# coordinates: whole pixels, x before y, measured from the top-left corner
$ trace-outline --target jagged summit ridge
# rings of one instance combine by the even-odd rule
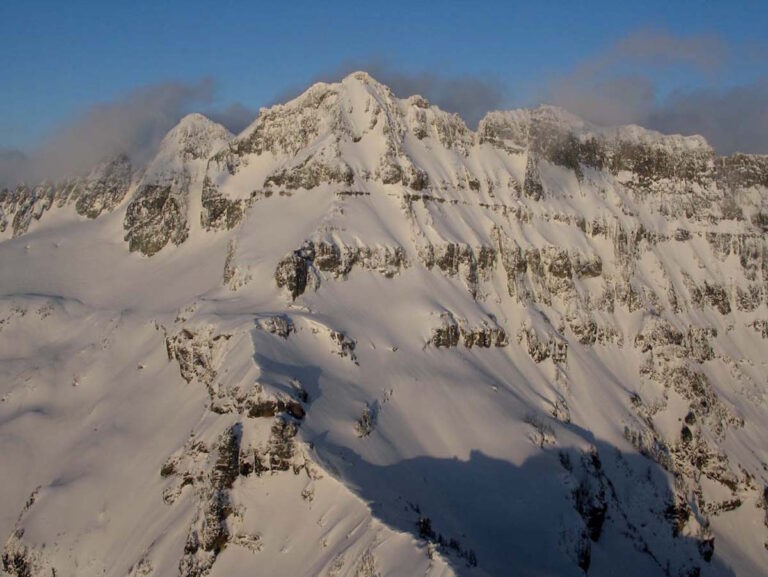
[[[630,176],[627,182],[692,182],[724,189],[736,182],[748,186],[768,182],[768,158],[749,154],[718,158],[701,136],[664,135],[635,126],[608,128],[594,126],[559,108],[549,106],[488,113],[473,133],[457,115],[446,113],[417,95],[403,100],[365,72],[355,72],[337,83],[317,83],[292,101],[261,110],[256,120],[237,137],[197,112],[186,116],[165,136],[153,160],[144,168],[142,181],[129,197],[134,198],[142,184],[157,185],[189,178],[187,163],[198,161],[207,165],[194,172],[205,172],[202,214],[188,216],[208,230],[228,228],[239,222],[252,194],[262,188],[311,189],[321,185],[364,189],[369,182],[403,186],[417,193],[429,190],[429,196],[446,198],[446,191],[460,189],[482,190],[490,194],[500,187],[525,190],[536,199],[541,196],[535,173],[540,162],[547,162],[570,169],[581,179],[585,168]],[[67,204],[67,183],[45,184],[28,191],[26,187],[4,192],[0,204],[2,229],[7,230],[17,214],[21,215],[10,231],[17,236],[54,204],[44,199],[53,194],[59,206]],[[487,147],[509,154],[509,161],[497,162]],[[131,218],[154,218],[140,211]],[[105,203],[108,211],[117,206],[113,201]],[[127,241],[134,237],[127,222]],[[525,170],[513,168],[523,161]],[[168,243],[161,241],[150,252]],[[174,235],[182,243],[185,234]]]

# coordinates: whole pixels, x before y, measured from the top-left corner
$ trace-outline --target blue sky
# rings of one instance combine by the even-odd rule
[[[35,147],[50,133],[97,104],[120,99],[134,88],[168,82],[195,83],[206,77],[215,83],[214,95],[199,108],[223,108],[236,102],[255,109],[326,74],[357,64],[383,61],[390,72],[417,75],[426,72],[446,78],[472,77],[502,87],[502,105],[522,105],[559,98],[556,89],[580,70],[596,66],[601,69],[586,80],[586,86],[621,75],[645,81],[654,102],[692,90],[724,90],[754,83],[765,77],[768,2],[579,2],[501,2],[306,1],[270,2],[201,1],[113,2],[6,0],[0,2],[0,77],[4,79],[0,97],[0,147],[28,149]],[[641,32],[652,47],[656,33],[685,40],[703,39],[698,51],[726,52],[725,65],[708,69],[699,62],[665,63],[670,51],[613,61],[612,55],[626,38]]]

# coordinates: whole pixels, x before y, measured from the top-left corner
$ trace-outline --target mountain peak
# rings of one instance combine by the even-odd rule
[[[202,114],[194,112],[184,116],[166,135],[161,143],[158,156],[167,157],[177,156],[184,159],[206,159],[235,136],[223,126],[211,120]]]
[[[384,86],[383,84],[378,81],[371,75],[367,71],[361,70],[357,70],[347,75],[342,79],[341,83],[357,82],[362,84]]]
[[[0,514],[1,562],[16,575],[132,575],[250,575],[255,562],[264,575],[422,575],[429,577],[509,575],[608,575],[622,561],[628,576],[665,575],[751,575],[765,565],[766,513],[768,410],[764,360],[768,354],[768,160],[740,156],[714,159],[700,139],[658,135],[635,126],[601,129],[552,106],[489,113],[476,132],[418,95],[403,99],[363,72],[331,84],[318,83],[292,102],[264,109],[251,127],[236,138],[201,114],[188,115],[169,132],[151,166],[136,178],[126,159],[118,159],[83,181],[0,192],[0,271],[0,334],[0,442],[0,462],[5,463]]]

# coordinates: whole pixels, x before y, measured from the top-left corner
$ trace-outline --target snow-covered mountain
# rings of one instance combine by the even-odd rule
[[[666,136],[637,127],[598,128],[553,107],[489,113],[476,130],[417,96],[402,100],[362,71],[337,84],[316,84],[293,101],[262,110],[255,122],[238,136],[198,114],[188,116],[166,136],[150,165],[136,168],[125,156],[108,160],[80,179],[0,191],[0,530],[5,540],[1,570],[16,576],[398,576],[615,575],[720,576],[768,573],[768,156],[717,156],[701,137]]]

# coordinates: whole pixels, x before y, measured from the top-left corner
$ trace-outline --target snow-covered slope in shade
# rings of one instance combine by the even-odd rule
[[[0,456],[3,464],[0,527],[6,537],[2,569],[11,575],[310,575],[363,577],[406,575],[614,575],[618,566],[629,576],[763,575],[768,564],[768,380],[768,158],[742,155],[718,157],[701,137],[667,136],[637,127],[597,128],[555,107],[489,113],[475,132],[420,97],[401,99],[363,72],[335,84],[317,84],[291,102],[264,110],[238,137],[199,115],[190,115],[168,134],[151,164],[136,171],[124,157],[106,162],[82,180],[0,192]]]

